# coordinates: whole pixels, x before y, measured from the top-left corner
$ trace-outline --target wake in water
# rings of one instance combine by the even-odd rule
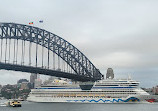
[[[0,103],[0,106],[8,106],[4,103]]]

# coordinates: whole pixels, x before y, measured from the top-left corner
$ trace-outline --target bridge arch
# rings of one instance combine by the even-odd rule
[[[0,23],[0,39],[18,39],[26,41],[32,42],[46,48],[56,54],[66,62],[76,73],[76,75],[90,78],[90,80],[94,81],[99,80],[103,78],[103,76],[100,72],[91,62],[85,55],[74,46],[67,41],[53,33],[46,31],[46,30],[31,26],[21,24],[11,23]]]

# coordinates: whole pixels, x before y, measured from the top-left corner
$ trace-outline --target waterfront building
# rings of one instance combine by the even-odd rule
[[[152,88],[153,92],[153,94],[158,95],[158,85]]]
[[[25,89],[29,89],[28,84],[28,82],[25,82],[21,83],[20,89],[22,90]]]
[[[42,81],[39,77],[38,79],[35,79],[34,88],[39,87],[42,85]]]
[[[29,86],[28,85],[29,81],[26,79],[21,79],[17,81],[17,85],[14,87],[18,86],[17,87],[21,89],[27,89],[25,88]],[[27,86],[24,85],[27,84]]]

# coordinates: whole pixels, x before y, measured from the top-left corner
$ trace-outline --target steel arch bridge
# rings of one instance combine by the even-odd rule
[[[45,75],[49,75],[58,77],[62,77],[75,80],[78,81],[93,81],[100,80],[104,77],[103,76],[100,72],[91,62],[85,55],[74,46],[67,41],[60,37],[54,34],[43,29],[27,25],[12,23],[0,23],[0,29],[1,49],[1,60],[3,55],[4,57],[5,55],[5,60],[4,62],[0,61],[0,69],[10,70],[26,72],[43,74]],[[34,66],[22,64],[17,64],[17,61],[12,62],[14,63],[8,62],[10,58],[6,57],[7,53],[8,53],[9,57],[11,56],[10,48],[11,47],[7,45],[9,48],[9,52],[6,51],[7,47],[5,50],[5,54],[3,54],[2,49],[3,51],[3,47],[2,43],[5,39],[7,44],[11,43],[6,40],[20,40],[24,42],[27,41],[27,42],[36,44],[36,65]],[[70,66],[75,73],[71,73],[58,70],[55,70],[49,69],[50,64],[49,61],[49,52],[52,52],[58,56]],[[41,68],[40,66],[39,68],[37,61],[37,45],[39,45],[47,49],[48,51],[48,68],[43,68],[43,63]],[[14,52],[15,54],[15,49]]]

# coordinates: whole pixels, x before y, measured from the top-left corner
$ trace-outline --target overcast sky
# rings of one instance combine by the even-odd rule
[[[75,46],[87,56],[97,68],[99,68],[102,73],[105,74],[108,67],[114,68],[115,78],[127,78],[129,73],[132,77],[132,78],[141,82],[141,87],[150,87],[158,85],[158,22],[158,0],[0,0],[0,22],[12,22],[24,24],[28,24],[30,22],[34,22],[34,26],[36,26],[47,30],[60,36],[71,43]],[[0,70],[0,84],[12,84],[16,83],[18,79],[23,78],[29,79],[30,74],[26,73]],[[42,25],[37,22],[42,19],[44,22]]]

